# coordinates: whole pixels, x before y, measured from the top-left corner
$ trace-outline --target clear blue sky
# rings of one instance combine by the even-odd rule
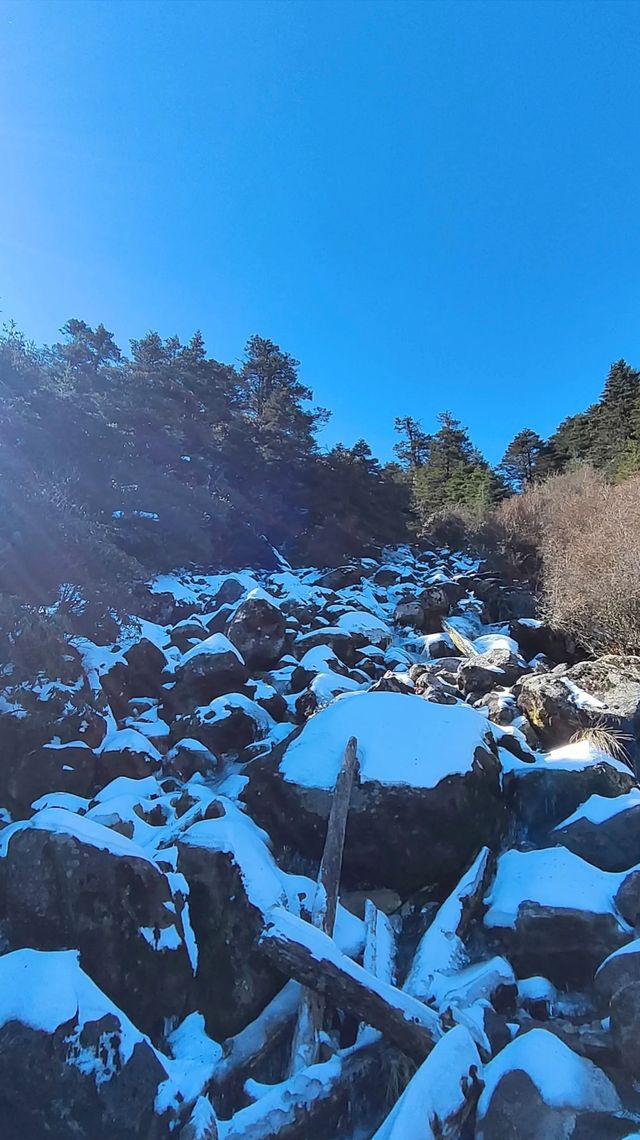
[[[391,455],[393,416],[411,412],[432,428],[437,411],[448,407],[470,427],[473,439],[495,462],[513,434],[525,424],[547,435],[564,415],[583,408],[598,395],[610,361],[622,355],[640,367],[640,4],[621,2],[367,2],[236,0],[225,2],[0,0],[0,307],[36,340],[51,342],[68,316],[107,324],[121,345],[150,328],[185,338],[201,326],[213,356],[235,361],[253,331],[272,338],[303,361],[302,378],[334,413],[325,442],[366,437],[379,456]]]

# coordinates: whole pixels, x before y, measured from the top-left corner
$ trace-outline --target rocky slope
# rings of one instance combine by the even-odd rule
[[[0,695],[0,931],[0,1105],[6,1138],[261,1138],[564,1137],[631,1137],[640,1127],[638,1040],[640,1032],[640,793],[635,774],[640,698],[640,658],[581,660],[577,648],[538,621],[533,597],[460,554],[400,547],[343,568],[205,575],[178,573],[155,580],[113,645],[75,639],[31,676],[5,674]],[[344,749],[350,736],[357,739],[358,774],[351,794],[335,928],[331,937],[313,925],[316,879]],[[325,993],[323,1031],[311,1065],[291,1043],[305,1000],[303,982]]]

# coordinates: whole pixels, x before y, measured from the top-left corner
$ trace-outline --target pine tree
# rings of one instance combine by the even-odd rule
[[[422,428],[420,422],[409,416],[395,418],[394,429],[401,437],[398,443],[394,445],[394,451],[403,466],[413,474],[428,461],[431,443],[431,438]]]
[[[540,436],[531,429],[526,428],[519,432],[509,444],[499,465],[498,470],[515,490],[521,490],[532,483],[539,472],[541,460],[545,452],[545,445]]]
[[[107,330],[103,324],[99,324],[94,330],[85,321],[71,318],[60,330],[67,339],[65,343],[53,345],[53,354],[73,370],[86,371],[96,374],[104,365],[120,363],[121,351],[115,343],[113,334]]]

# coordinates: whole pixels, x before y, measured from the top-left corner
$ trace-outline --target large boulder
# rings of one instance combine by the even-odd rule
[[[177,742],[184,737],[196,739],[215,755],[230,753],[237,754],[249,745],[266,736],[273,724],[271,717],[261,705],[240,693],[231,693],[214,699],[207,705],[198,706],[190,712],[176,717],[172,727],[172,742]]]
[[[618,911],[616,897],[625,876],[601,871],[562,847],[541,850],[507,851],[498,860],[495,879],[488,897],[484,924],[513,964],[518,976],[544,975],[560,986],[579,987],[589,982],[604,957],[630,940],[631,930]]]
[[[599,966],[595,976],[595,990],[602,1004],[603,1014],[607,1011],[610,1000],[616,991],[632,983],[640,982],[640,939],[635,939],[609,955]]]
[[[98,779],[100,786],[104,786],[117,777],[124,776],[134,779],[140,779],[159,771],[161,762],[161,754],[146,736],[130,727],[110,732],[105,738],[98,752]]]
[[[433,705],[415,696],[386,692],[343,695],[311,719],[295,737],[248,767],[249,782],[242,794],[253,815],[283,847],[292,846],[315,861],[321,856],[334,786],[348,738],[357,737],[360,772],[352,793],[344,857],[344,877],[352,887],[390,887],[404,896],[424,886],[447,888],[484,843],[494,843],[502,825],[499,768],[487,720],[468,706]]]
[[[593,795],[570,816],[555,827],[554,833],[565,846],[589,862],[607,871],[620,871],[627,870],[640,863],[640,789],[632,788],[629,792],[611,799],[600,795]]]
[[[546,756],[532,757],[533,762],[511,761],[503,751],[504,781],[505,798],[517,822],[519,828],[529,840],[544,841],[550,831],[573,813],[593,795],[611,798],[630,792],[636,785],[635,777],[626,764],[603,752],[586,740],[553,751]]]
[[[8,1138],[67,1140],[71,1137],[90,1137],[94,1140],[162,1140],[170,1134],[169,1116],[159,1116],[155,1107],[159,1086],[168,1079],[168,1072],[148,1040],[81,969],[76,950],[44,953],[24,948],[0,957],[0,1106],[3,1136]]]
[[[31,752],[17,754],[6,770],[1,804],[6,807],[16,816],[27,814],[31,805],[45,793],[53,791],[66,792],[84,797],[91,796],[98,785],[99,760],[94,751],[81,741],[65,744],[53,741]]]
[[[259,590],[252,590],[240,605],[228,627],[227,634],[229,639],[240,653],[248,668],[268,669],[276,663],[282,654],[285,644],[286,624],[285,617],[277,605]]]
[[[184,654],[174,674],[174,685],[166,702],[175,710],[185,712],[198,705],[206,704],[218,696],[235,691],[247,680],[248,672],[240,652],[223,633],[216,633],[196,644]]]
[[[553,747],[568,742],[573,734],[583,729],[596,728],[610,733],[621,741],[631,756],[635,756],[640,723],[640,657],[608,655],[593,661],[583,661],[568,668],[561,665],[548,674],[526,675],[517,686],[518,704],[540,733],[544,746]]]
[[[189,886],[190,916],[198,947],[198,964],[195,986],[195,1003],[205,1016],[208,1032],[219,1040],[240,1031],[255,1018],[283,984],[284,978],[258,949],[258,939],[264,928],[268,913],[274,907],[282,907],[308,918],[316,884],[300,875],[289,875],[278,867],[269,848],[267,836],[232,802],[221,797],[210,806],[207,819],[195,823],[180,837],[178,866]],[[345,953],[356,954],[361,946],[361,923],[338,906],[335,938]]]
[[[480,1140],[563,1140],[574,1135],[576,1120],[593,1113],[614,1114],[622,1112],[622,1105],[614,1086],[605,1073],[590,1061],[577,1055],[555,1035],[542,1028],[533,1028],[510,1043],[484,1068],[484,1089],[478,1103],[478,1119],[476,1137]]]
[[[165,1018],[182,1015],[189,1000],[192,972],[184,935],[184,922],[179,899],[174,895],[167,877],[141,847],[106,827],[61,808],[53,807],[38,812],[31,820],[13,824],[1,833],[0,888],[9,948],[31,947],[46,950],[79,948],[81,965],[110,997],[147,1033],[160,1034]]]

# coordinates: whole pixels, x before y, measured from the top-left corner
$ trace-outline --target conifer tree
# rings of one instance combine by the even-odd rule
[[[401,437],[398,443],[394,445],[394,452],[402,465],[412,473],[414,473],[427,462],[431,444],[431,438],[422,428],[420,422],[409,416],[395,418],[394,429]]]
[[[531,429],[526,428],[519,432],[509,444],[498,467],[498,471],[514,489],[521,490],[532,483],[539,472],[541,462],[545,449],[544,443],[540,436]]]

